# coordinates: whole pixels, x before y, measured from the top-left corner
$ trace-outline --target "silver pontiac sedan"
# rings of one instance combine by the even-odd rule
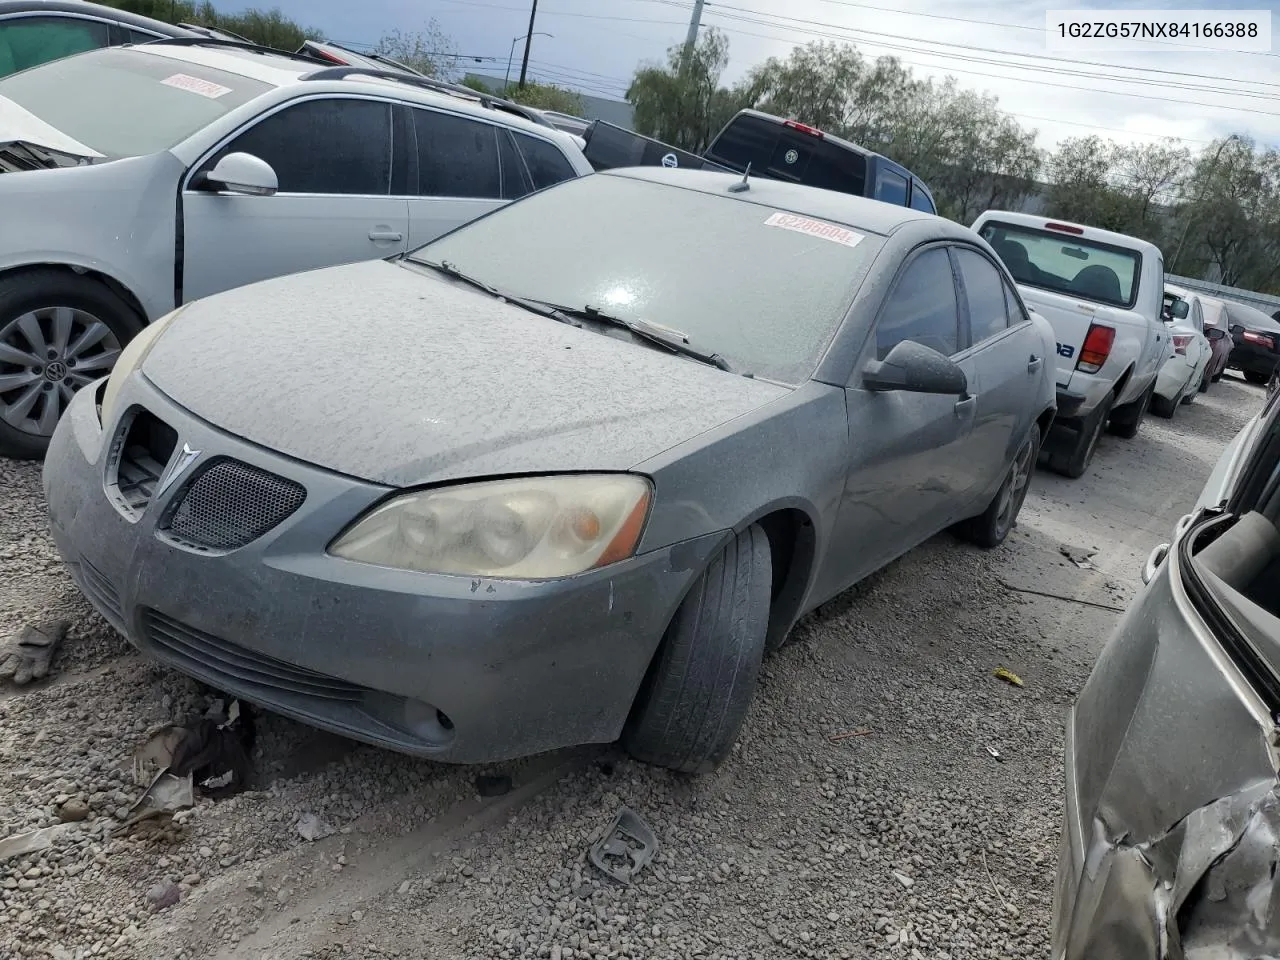
[[[969,229],[914,210],[813,188],[715,173],[643,168],[582,177],[530,195],[397,259],[340,266],[261,282],[186,305],[133,339],[110,377],[78,393],[53,436],[43,472],[53,535],[81,590],[143,652],[227,692],[338,733],[445,762],[486,762],[618,737],[637,758],[686,772],[709,771],[729,754],[746,715],[763,654],[782,642],[800,615],[949,526],[983,547],[999,545],[1016,521],[1054,404],[1052,331],[1026,309],[993,251]]]
[[[1178,522],[1172,544],[1156,546],[1142,574],[1146,584],[1110,637],[1067,721],[1065,818],[1055,902],[1052,960],[1261,960],[1280,956],[1280,393],[1272,391],[1264,408],[1228,445],[1193,511]]]

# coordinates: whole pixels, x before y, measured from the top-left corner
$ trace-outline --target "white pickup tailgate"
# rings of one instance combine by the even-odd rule
[[[1114,357],[1124,357],[1131,361],[1137,360],[1145,347],[1147,322],[1133,313],[1020,284],[1018,288],[1028,307],[1044,316],[1053,328],[1057,342],[1056,381],[1059,388],[1068,389],[1090,326],[1095,323],[1107,325],[1117,330],[1110,354]]]

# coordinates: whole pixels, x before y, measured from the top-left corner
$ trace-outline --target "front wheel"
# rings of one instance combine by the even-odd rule
[[[686,773],[704,773],[715,769],[730,753],[744,722],[754,692],[765,647],[772,588],[772,567],[769,540],[763,529],[755,524],[733,539],[698,578],[668,627],[622,735],[623,746],[640,761]]]
[[[981,547],[991,549],[1001,544],[1016,524],[1017,517],[1028,493],[1031,478],[1038,458],[1042,435],[1038,424],[1032,424],[1029,434],[1017,453],[999,490],[984,512],[957,525],[955,531],[960,537]]]
[[[87,276],[55,270],[38,270],[0,277],[0,456],[18,459],[42,459],[59,418],[77,390],[110,372],[123,346],[143,327],[143,318],[103,283]]]

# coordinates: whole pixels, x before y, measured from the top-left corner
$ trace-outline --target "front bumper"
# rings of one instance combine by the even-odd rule
[[[1280,794],[1265,721],[1240,685],[1241,678],[1194,609],[1180,583],[1177,541],[1149,585],[1138,595],[1103,650],[1067,722],[1065,768],[1066,801],[1056,880],[1051,960],[1157,960],[1209,956],[1232,960],[1274,955],[1280,944],[1280,879],[1272,876],[1271,863],[1280,852]]]
[[[53,537],[78,586],[104,617],[143,652],[220,690],[305,722],[376,745],[444,761],[470,763],[497,761],[572,745],[616,740],[667,622],[722,537],[715,534],[575,577],[541,583],[420,574],[341,560],[324,552],[327,545],[353,518],[393,491],[286,458],[238,439],[189,414],[136,374],[121,391],[119,423],[103,434],[92,389],[80,390],[56,429],[44,465],[45,488]],[[197,463],[129,518],[110,479],[118,472],[120,427],[141,407],[173,429],[178,437],[171,465],[187,450],[199,451],[200,464],[229,458],[304,488],[306,500],[277,526],[235,550],[183,542],[166,530],[167,518],[201,473]],[[266,499],[236,503],[233,496],[218,509],[261,511]]]

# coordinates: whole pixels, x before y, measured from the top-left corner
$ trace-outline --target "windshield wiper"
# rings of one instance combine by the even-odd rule
[[[717,353],[709,353],[691,345],[687,333],[643,320],[627,320],[609,315],[590,305],[581,308],[554,307],[558,312],[570,317],[578,317],[627,330],[633,335],[677,354],[711,365],[728,372],[734,372],[727,360]]]
[[[554,306],[512,295],[502,291],[485,281],[465,273],[450,261],[437,262],[408,258],[409,262],[428,268],[480,290],[494,297],[511,303],[533,313],[579,328],[581,324]]]
[[[0,162],[8,169],[13,170],[54,169],[62,167],[83,165],[92,162],[91,158],[43,147],[28,141],[14,139],[0,143]]]

